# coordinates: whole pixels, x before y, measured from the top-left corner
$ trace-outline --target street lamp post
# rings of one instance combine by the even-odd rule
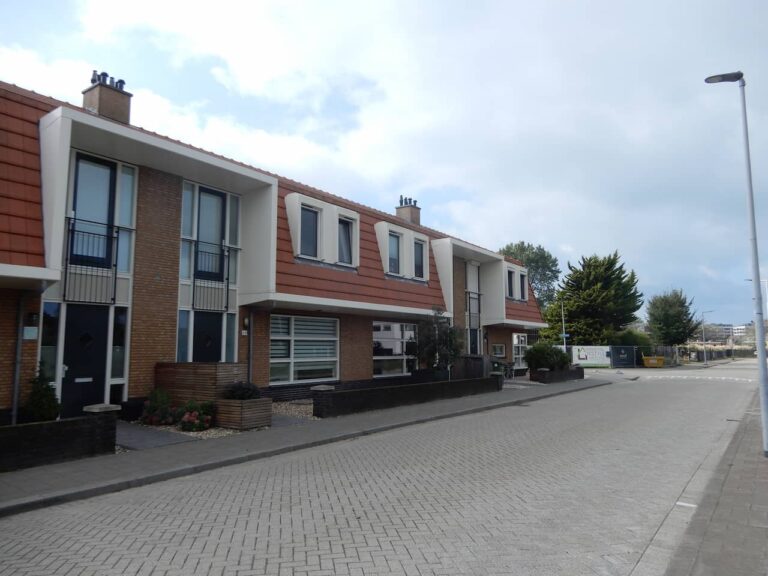
[[[709,310],[701,312],[702,322],[702,336],[704,355],[704,366],[708,366],[706,346],[705,327],[705,318],[704,314],[714,312],[714,310]]]
[[[768,458],[768,367],[766,366],[765,329],[763,318],[763,308],[754,205],[754,200],[746,107],[745,84],[743,72],[735,72],[711,76],[705,79],[705,83],[738,82],[740,88],[742,109],[742,121],[746,163],[748,215],[750,234],[753,286],[754,296],[754,312],[756,328],[756,344],[757,352],[762,425],[763,447],[764,455]]]

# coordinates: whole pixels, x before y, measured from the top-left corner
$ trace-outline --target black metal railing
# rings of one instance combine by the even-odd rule
[[[130,249],[130,235],[133,230],[112,225],[73,218],[66,218],[67,227],[64,278],[62,294],[63,300],[71,302],[98,303],[115,303],[115,296],[118,266],[120,257],[130,259],[130,251],[121,251],[120,241],[127,242]],[[129,269],[130,262],[124,262],[125,269]]]
[[[192,243],[192,259],[193,263],[192,284],[192,308],[199,310],[226,311],[229,307],[229,291],[236,281],[236,265],[239,249],[220,244],[197,241],[184,241]]]

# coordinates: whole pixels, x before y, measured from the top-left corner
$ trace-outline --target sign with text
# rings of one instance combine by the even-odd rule
[[[572,346],[572,363],[579,364],[583,367],[610,367],[610,347],[606,346]]]

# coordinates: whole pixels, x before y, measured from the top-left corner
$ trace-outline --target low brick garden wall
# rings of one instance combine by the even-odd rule
[[[361,382],[359,388],[351,388],[347,382],[345,388],[337,389],[332,386],[322,386],[313,391],[313,415],[322,418],[411,404],[497,391],[501,390],[503,382],[499,375],[486,378],[391,385],[368,386],[368,382]]]
[[[0,472],[4,472],[24,468],[103,454],[114,453],[116,436],[116,418],[113,413],[92,415],[45,422],[39,422],[0,427]]]
[[[568,369],[562,370],[546,370],[548,369],[532,370],[530,373],[529,380],[542,383],[553,383],[571,380],[584,379],[584,368],[580,366],[573,366]]]

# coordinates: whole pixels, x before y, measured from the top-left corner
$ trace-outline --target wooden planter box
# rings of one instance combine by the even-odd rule
[[[255,398],[247,400],[216,399],[216,424],[221,427],[244,430],[271,426],[272,398]]]

